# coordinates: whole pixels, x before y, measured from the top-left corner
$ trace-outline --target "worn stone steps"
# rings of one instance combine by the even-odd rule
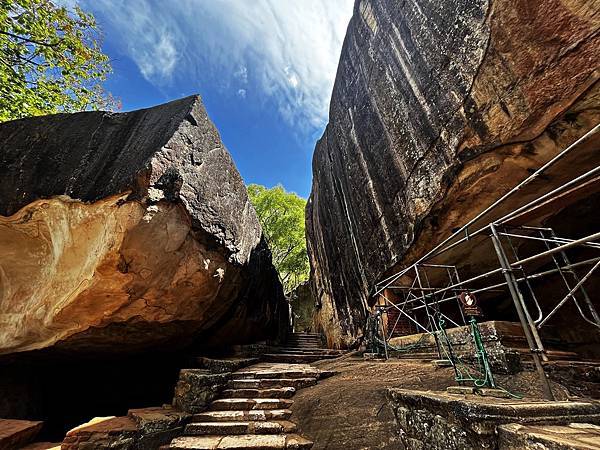
[[[294,433],[297,428],[296,424],[290,421],[283,420],[277,421],[250,421],[228,422],[195,422],[187,425],[184,433],[187,435],[223,435],[246,434],[269,434]]]
[[[293,404],[293,400],[274,398],[224,398],[216,400],[211,403],[210,408],[213,411],[234,410],[232,411],[241,410],[265,410],[288,409]]]
[[[258,379],[251,378],[243,379],[236,379],[228,381],[228,386],[232,389],[257,389],[280,388],[293,387],[291,388],[299,389],[315,385],[318,380],[312,376],[307,378],[280,378]]]
[[[290,398],[295,394],[296,390],[294,387],[280,387],[276,388],[265,389],[255,388],[249,388],[227,389],[222,392],[222,397],[229,398]]]
[[[209,436],[186,436],[177,438],[172,441],[169,448],[177,450],[187,450],[191,449],[202,450],[227,449],[230,450],[253,449],[257,450],[284,449],[292,449],[297,450],[310,449],[314,443],[298,435],[292,434],[284,434],[262,435],[247,434],[245,435]]]
[[[274,409],[270,410],[229,410],[211,411],[195,414],[192,419],[192,422],[204,422],[259,421],[288,420],[291,415],[291,410],[287,409]]]
[[[210,404],[209,411],[195,414],[185,428],[183,436],[172,440],[168,449],[309,449],[314,445],[311,441],[295,434],[297,427],[290,421],[292,400],[290,399],[299,388],[314,385],[321,376],[330,374],[305,364],[270,363],[264,362],[235,372],[221,396]]]

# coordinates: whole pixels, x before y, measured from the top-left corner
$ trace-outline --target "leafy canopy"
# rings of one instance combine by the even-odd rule
[[[108,59],[100,50],[99,35],[94,17],[84,12],[77,6],[72,10],[56,6],[49,0],[0,0],[0,122],[32,115],[40,115],[64,111],[69,112],[97,108],[112,108],[116,102],[102,90],[101,83],[111,70]]]
[[[273,255],[273,262],[280,275],[285,291],[289,292],[302,282],[309,278],[309,265],[306,247],[305,232],[305,214],[306,200],[293,193],[286,192],[281,185],[268,189],[263,186],[251,183],[248,187],[249,197],[256,210],[265,235]]]

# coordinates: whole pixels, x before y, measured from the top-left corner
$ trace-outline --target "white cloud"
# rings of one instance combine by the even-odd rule
[[[234,77],[236,77],[241,83],[246,84],[248,83],[248,74],[247,67],[243,66],[240,66],[238,70],[234,73]]]
[[[238,95],[242,98],[246,98],[246,93],[247,93],[245,89],[239,89],[237,93],[238,93]]]
[[[271,100],[287,123],[309,132],[324,125],[342,42],[352,10],[353,0],[186,0],[171,1],[150,0],[80,0],[85,6],[103,17],[108,40],[120,46],[135,62],[146,79],[157,86],[169,86],[181,80],[196,80],[198,85],[213,84],[227,93],[244,97],[250,84],[256,101]]]

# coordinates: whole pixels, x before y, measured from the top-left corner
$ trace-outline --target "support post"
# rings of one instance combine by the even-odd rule
[[[518,285],[512,269],[504,251],[497,231],[493,223],[489,225],[492,233],[491,238],[508,287],[527,341],[532,353],[532,357],[541,382],[544,395],[547,400],[554,401],[555,399],[553,394],[547,377],[544,370],[538,353],[539,349],[536,346],[530,327],[532,324],[527,322],[527,318],[522,305]]]
[[[387,344],[387,338],[384,327],[383,322],[382,311],[380,308],[377,313],[377,319],[379,323],[381,330],[383,343],[384,345],[384,349],[385,359],[388,360],[389,358]]]
[[[429,325],[435,341],[438,354],[438,356],[441,360],[443,358],[438,337],[436,324],[435,324],[429,309],[427,302],[427,296],[423,288],[419,272],[419,265],[414,266],[416,278],[417,279],[425,307],[425,309],[428,319]]]

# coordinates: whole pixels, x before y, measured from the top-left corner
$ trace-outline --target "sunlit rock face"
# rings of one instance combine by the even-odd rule
[[[218,337],[220,343],[249,341],[276,335],[281,320],[286,323],[283,293],[254,210],[248,199],[244,184],[198,97],[190,97],[148,109],[120,114],[97,112],[63,114],[19,120],[0,125],[0,338],[0,354],[47,348],[71,352],[125,352],[185,345],[201,338],[203,345]]]
[[[314,152],[312,193],[307,206],[307,232],[314,295],[322,306],[316,320],[332,345],[349,345],[363,329],[368,297],[376,282],[395,267],[418,257],[541,165],[599,122],[600,3],[586,0],[491,0],[411,1],[357,0],[343,47],[330,107],[329,123]]]

